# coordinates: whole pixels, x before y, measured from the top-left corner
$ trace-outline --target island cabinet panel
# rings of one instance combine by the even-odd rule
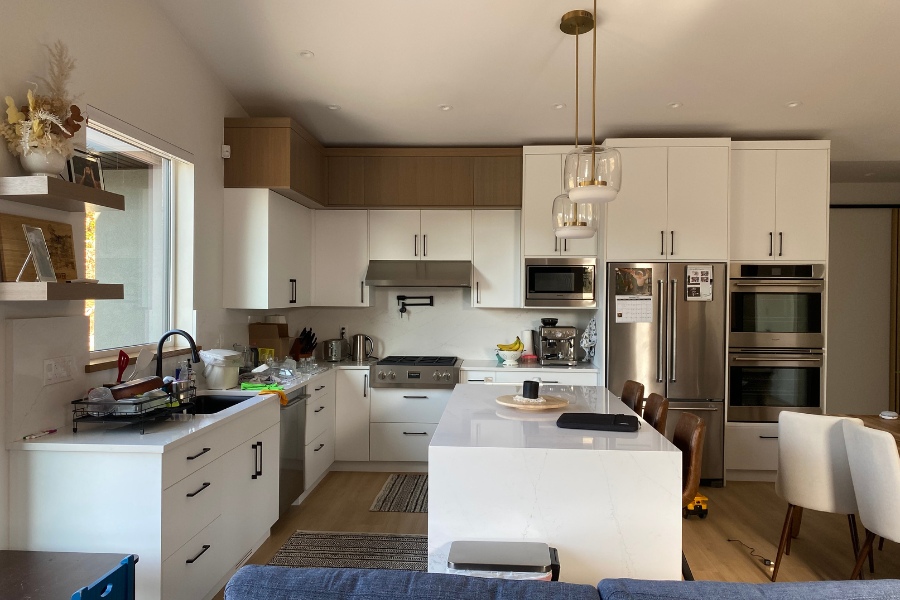
[[[502,207],[519,208],[522,204],[522,176],[523,164],[521,156],[508,156],[504,157],[474,157],[474,205],[481,207]]]

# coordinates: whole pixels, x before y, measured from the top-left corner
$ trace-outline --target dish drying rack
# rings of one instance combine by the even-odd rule
[[[109,401],[95,400],[84,398],[72,401],[73,409],[73,432],[77,433],[79,423],[114,423],[122,425],[135,424],[139,425],[140,433],[144,434],[146,423],[167,419],[171,414],[187,410],[192,413],[194,404],[190,401],[196,396],[196,387],[191,387],[181,391],[148,398],[127,398]]]

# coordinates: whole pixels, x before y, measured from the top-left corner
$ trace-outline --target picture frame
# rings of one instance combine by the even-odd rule
[[[79,149],[75,149],[72,155],[67,161],[68,181],[81,185],[98,189],[105,189],[103,179],[102,167],[98,156],[92,153]]]
[[[37,275],[37,280],[41,282],[56,282],[57,278],[50,257],[48,248],[41,228],[23,224],[22,226],[29,249],[29,256],[35,268]],[[29,262],[27,257],[19,274],[19,278]]]

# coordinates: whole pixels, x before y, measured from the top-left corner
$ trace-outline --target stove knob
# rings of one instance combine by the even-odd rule
[[[439,371],[434,371],[432,376],[433,378],[433,380],[438,381],[440,380],[441,375]]]
[[[450,372],[444,372],[442,376],[443,380],[448,382],[451,380],[451,376]]]
[[[386,377],[385,373],[383,371],[379,371],[377,374],[377,378],[380,380],[384,380]]]
[[[392,380],[396,379],[396,375],[395,374],[393,371],[389,371],[388,373],[388,377]]]

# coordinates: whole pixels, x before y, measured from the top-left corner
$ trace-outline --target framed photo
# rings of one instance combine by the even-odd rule
[[[56,282],[57,278],[51,261],[45,239],[41,228],[23,224],[22,225],[36,272],[38,281],[43,282]]]
[[[98,156],[79,149],[75,149],[73,155],[67,160],[68,173],[69,181],[78,184],[99,189],[104,189],[101,164]]]

